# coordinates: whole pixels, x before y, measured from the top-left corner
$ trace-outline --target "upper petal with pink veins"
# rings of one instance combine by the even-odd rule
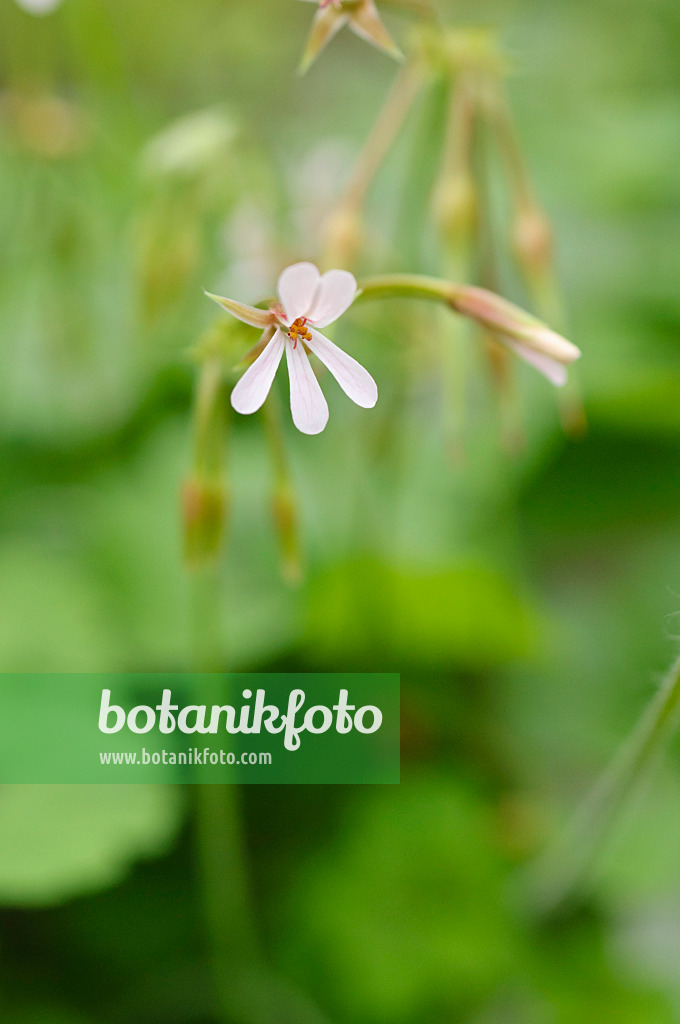
[[[316,327],[324,327],[335,321],[347,310],[354,300],[357,290],[357,283],[353,275],[347,271],[341,270],[330,270],[323,275],[318,282],[315,294],[311,305],[306,315]]]
[[[321,276],[317,267],[309,262],[300,262],[287,267],[280,275],[277,286],[278,294],[285,311],[289,324],[301,317],[306,317],[312,305]]]

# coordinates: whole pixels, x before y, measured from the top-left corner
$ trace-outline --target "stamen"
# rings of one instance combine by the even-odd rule
[[[298,317],[291,325],[288,331],[288,336],[291,341],[293,341],[293,348],[296,348],[298,337],[306,341],[311,341],[312,337],[311,333],[307,327],[307,317]]]

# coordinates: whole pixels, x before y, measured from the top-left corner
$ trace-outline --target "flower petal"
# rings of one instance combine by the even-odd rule
[[[290,400],[293,422],[300,431],[307,434],[316,434],[321,432],[326,425],[329,415],[328,406],[303,345],[299,341],[295,346],[287,337],[285,345],[290,384]]]
[[[348,11],[349,28],[358,36],[398,60],[403,60],[403,54],[392,38],[381,20],[373,0],[363,0]]]
[[[357,290],[357,282],[352,274],[343,270],[330,270],[321,277],[318,283],[316,293],[307,315],[314,325],[318,327],[325,327],[334,321],[347,310],[354,300]]]
[[[310,350],[323,362],[333,375],[349,398],[358,405],[364,408],[372,408],[376,404],[378,396],[377,386],[373,378],[363,366],[328,339],[317,331],[312,330],[312,341],[308,343]]]
[[[317,267],[309,262],[300,262],[287,267],[281,274],[278,280],[277,289],[289,323],[300,317],[306,316],[312,304],[320,278],[320,273]]]
[[[551,357],[527,347],[510,338],[504,338],[505,343],[523,360],[537,369],[554,385],[560,387],[566,384],[568,375],[566,366]]]
[[[256,327],[265,328],[272,325],[276,319],[274,315],[268,310],[259,309],[230,299],[214,295],[206,291],[205,295],[220,305],[223,309],[243,322]]]
[[[327,44],[344,25],[347,21],[347,15],[332,3],[325,7],[319,7],[314,16],[303,55],[298,68],[298,74],[303,76]]]
[[[236,411],[243,414],[251,414],[258,410],[264,402],[270,390],[277,369],[283,353],[284,343],[284,334],[278,329],[263,351],[245,372],[234,388],[231,394],[231,404]]]

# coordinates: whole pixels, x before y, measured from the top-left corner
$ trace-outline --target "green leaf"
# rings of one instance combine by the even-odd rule
[[[167,850],[177,831],[181,818],[180,791],[176,788],[146,785],[112,786],[65,785],[41,786],[15,785],[0,788],[0,902],[17,906],[40,906],[56,904],[78,895],[89,894],[119,883],[137,858],[158,856]]]

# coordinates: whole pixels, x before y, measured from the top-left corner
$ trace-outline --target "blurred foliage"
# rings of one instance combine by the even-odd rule
[[[240,669],[394,669],[403,671],[403,782],[398,789],[254,787],[244,795],[255,892],[270,960],[337,1022],[509,1024],[660,1024],[680,1020],[680,862],[678,746],[602,859],[587,899],[551,924],[534,921],[517,893],[516,872],[554,832],[630,728],[672,655],[680,598],[680,289],[679,9],[676,0],[460,1],[447,12],[459,23],[495,23],[514,66],[509,91],[530,167],[554,226],[572,338],[579,346],[590,433],[579,443],[563,439],[551,392],[522,367],[516,371],[527,445],[512,459],[499,441],[499,417],[480,351],[465,353],[463,455],[444,444],[438,319],[412,308],[357,308],[337,326],[340,339],[379,379],[382,399],[373,413],[351,407],[326,380],[332,420],[320,438],[301,437],[285,424],[285,444],[301,520],[306,576],[296,589],[281,581],[272,511],[272,457],[260,418],[231,420],[229,441],[230,543],[220,570],[228,663]],[[187,356],[216,315],[200,288],[261,301],[287,260],[316,257],[318,220],[340,189],[394,74],[393,64],[348,34],[339,36],[304,80],[294,76],[312,7],[287,0],[198,0],[161,6],[144,0],[67,0],[51,15],[38,20],[7,0],[0,9],[0,435],[0,666],[7,671],[163,670],[184,668],[189,654],[189,590],[181,559],[178,490],[189,469],[193,367]],[[176,792],[140,787],[89,791],[19,787],[0,790],[0,998],[5,1018],[19,1024],[209,1023],[216,1019],[188,832],[178,831],[184,804]],[[362,268],[431,270],[432,243],[422,225],[436,95],[422,99],[370,195]],[[401,41],[407,21],[386,6],[385,21]],[[502,285],[516,301],[527,301],[508,266]]]
[[[0,867],[0,892],[3,903],[13,905],[30,904],[47,905],[60,902],[73,893],[89,892],[115,883],[124,873],[130,861],[142,855],[151,856],[163,851],[174,836],[178,819],[179,797],[173,787],[131,786],[104,787],[71,785],[67,786],[6,786],[0,804],[3,840]]]

